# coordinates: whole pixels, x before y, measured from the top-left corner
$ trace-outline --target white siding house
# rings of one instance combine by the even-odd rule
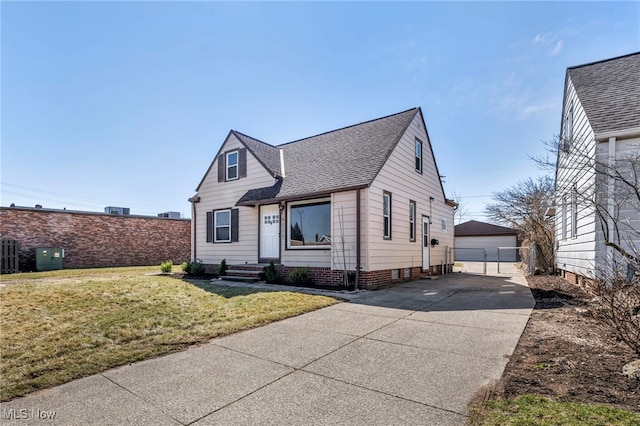
[[[446,199],[421,110],[416,108],[410,110],[274,147],[232,129],[192,197],[193,235],[193,257],[200,259],[213,271],[224,258],[232,268],[261,268],[272,260],[283,280],[293,268],[308,267],[315,282],[320,284],[339,285],[356,281],[359,287],[372,288],[398,280],[415,279],[421,275],[447,272],[453,264],[453,216],[456,203]]]
[[[638,190],[640,173],[640,161],[630,161],[634,158],[640,160],[640,53],[569,68],[566,73],[565,88],[556,174],[555,205],[551,211],[555,216],[555,236],[556,240],[555,261],[557,269],[568,279],[577,280],[579,276],[591,277],[622,263],[627,265],[627,260],[618,257],[614,244],[630,252],[639,253],[640,206],[637,197],[629,199],[628,194]],[[611,173],[619,171],[628,184],[625,193]]]

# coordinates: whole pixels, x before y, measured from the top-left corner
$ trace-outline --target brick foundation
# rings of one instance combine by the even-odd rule
[[[423,274],[421,267],[407,267],[407,268],[373,271],[364,271],[360,273],[359,289],[364,289],[373,290],[393,285],[398,283],[415,280],[419,279]],[[318,285],[337,287],[343,287],[343,272],[340,270],[332,270],[331,268],[309,267],[308,269],[311,282]],[[293,284],[290,278],[291,272],[299,267],[288,266],[277,264],[275,266],[277,272],[278,280],[285,283]],[[262,270],[262,267],[254,265],[229,265],[230,268],[237,270],[254,270],[257,268]],[[205,265],[207,272],[217,273],[218,265]],[[349,271],[349,284],[352,286],[355,280],[355,271]],[[426,273],[431,276],[431,271]]]
[[[580,287],[586,289],[593,283],[592,279],[563,269],[558,270],[560,276],[572,284]]]
[[[59,247],[65,250],[63,268],[75,268],[121,266],[159,265],[163,261],[170,259],[176,264],[190,259],[191,224],[189,219],[176,219],[136,216],[121,216],[97,213],[24,208],[0,208],[1,238],[18,240],[20,244],[20,271],[35,271],[35,248],[44,247]]]

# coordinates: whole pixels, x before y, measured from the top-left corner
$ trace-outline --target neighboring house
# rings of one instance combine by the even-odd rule
[[[231,270],[249,264],[259,265],[273,260],[281,277],[286,278],[294,268],[307,266],[315,283],[339,285],[356,280],[360,288],[372,288],[398,280],[416,279],[423,273],[439,273],[450,269],[453,261],[450,251],[453,245],[453,218],[456,203],[445,196],[421,109],[414,109],[277,146],[273,146],[233,130],[228,135],[192,197],[193,236],[192,255],[213,269],[225,258]]]
[[[472,220],[455,226],[455,257],[457,261],[483,261],[486,252],[487,261],[498,261],[498,248],[502,247],[499,254],[500,261],[506,261],[515,262],[518,258],[518,254],[515,248],[518,244],[516,231],[510,228]]]
[[[555,232],[556,244],[555,259],[556,267],[565,278],[577,282],[580,277],[592,277],[616,267],[630,268],[628,258],[620,257],[616,246],[628,252],[639,252],[640,209],[638,195],[640,169],[640,52],[620,57],[568,68],[566,74],[556,174],[555,204],[547,213],[555,216]]]

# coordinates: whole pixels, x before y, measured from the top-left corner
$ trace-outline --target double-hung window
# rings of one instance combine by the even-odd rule
[[[214,242],[231,242],[231,210],[220,210],[214,212]]]
[[[206,212],[206,242],[213,243],[220,243],[235,242],[239,241],[239,209],[224,209],[209,211]]]
[[[410,241],[415,243],[416,239],[416,202],[412,200],[410,200],[409,211],[409,215],[410,237]]]
[[[421,141],[417,139],[415,141],[415,168],[416,172],[422,174],[422,168],[423,164],[422,157],[422,148],[423,146]]]
[[[226,154],[226,180],[233,180],[238,179],[238,151],[233,151]]]
[[[578,188],[574,187],[571,196],[571,237],[576,239],[577,235],[577,224],[578,220],[577,203],[577,189]]]
[[[569,210],[569,206],[567,200],[567,196],[563,194],[562,201],[562,209],[561,234],[563,239],[567,239],[567,226]]]
[[[385,239],[391,239],[392,233],[392,222],[391,211],[392,195],[388,192],[383,192],[383,223],[384,233],[383,235]]]

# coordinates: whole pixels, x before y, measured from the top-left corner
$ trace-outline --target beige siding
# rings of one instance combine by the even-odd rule
[[[347,270],[355,271],[357,263],[357,191],[347,191],[333,194],[332,201],[333,216],[332,263],[332,269],[337,270],[342,270],[346,267]],[[366,234],[364,231],[366,228],[366,215],[365,210],[367,201],[365,197],[366,189],[362,189],[360,197],[361,237],[360,245],[361,267],[366,269]]]
[[[367,199],[368,221],[366,231],[369,242],[367,256],[367,267],[368,271],[422,266],[421,222],[423,216],[429,216],[431,220],[431,238],[439,239],[440,245],[430,248],[430,266],[439,266],[445,262],[445,249],[453,247],[453,208],[446,205],[427,136],[418,114],[403,136],[369,189]],[[382,208],[384,191],[392,193],[392,240],[385,240],[383,236],[383,225]],[[410,200],[416,201],[416,242],[410,242],[409,207]],[[415,137],[423,142],[423,174],[415,171]],[[447,220],[447,231],[442,230],[442,218]],[[434,201],[430,202],[430,197],[434,197]]]
[[[201,197],[201,201],[196,204],[196,215],[195,219],[196,233],[197,257],[207,264],[218,264],[222,259],[226,259],[229,264],[244,264],[245,262],[254,263],[258,261],[258,207],[237,207],[239,211],[239,241],[232,243],[206,243],[206,212],[219,209],[234,208],[237,200],[249,190],[273,185],[276,181],[247,150],[247,177],[229,182],[217,182],[217,158],[214,162],[208,174],[205,178],[197,195]],[[220,152],[224,152],[245,147],[232,134]]]

